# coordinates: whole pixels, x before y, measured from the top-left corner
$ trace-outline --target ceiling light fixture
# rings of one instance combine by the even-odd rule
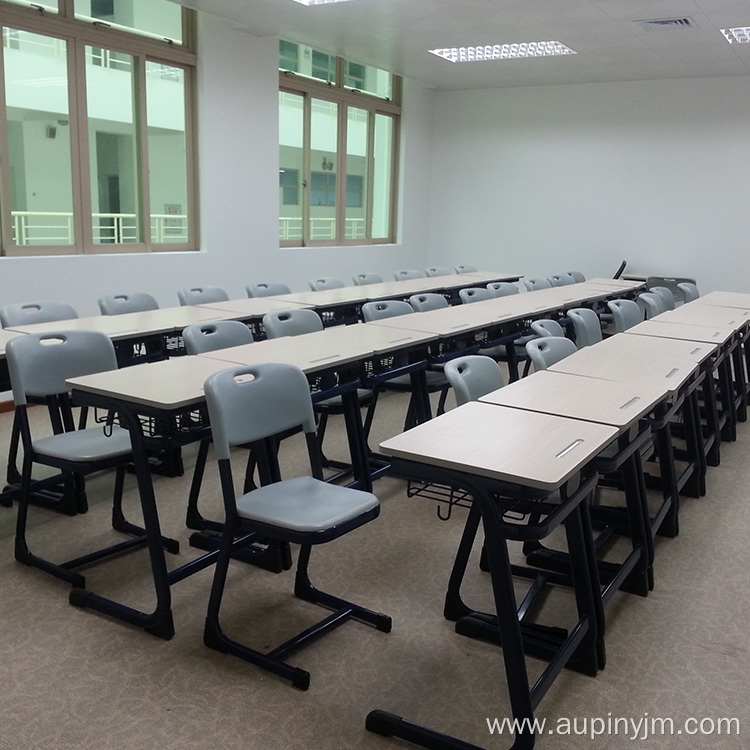
[[[349,0],[293,0],[296,2],[308,6],[316,5],[333,3],[338,2],[345,2]]]
[[[513,59],[535,57],[577,54],[575,51],[558,41],[542,41],[534,42],[463,47],[459,47],[428,50],[433,54],[444,58],[452,62],[469,62],[491,60]]]
[[[734,27],[736,28],[723,29],[721,30],[724,35],[730,44],[735,43],[746,43],[750,42],[750,27]]]

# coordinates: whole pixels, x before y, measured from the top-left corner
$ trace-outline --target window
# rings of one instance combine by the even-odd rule
[[[0,104],[0,116],[6,121],[8,164],[0,162],[0,184],[5,186],[0,203],[1,254],[24,255],[186,250],[195,248],[194,150],[192,144],[192,86],[196,55],[179,41],[192,37],[193,14],[165,0],[85,0],[60,0],[51,16],[0,0],[0,23],[4,32],[0,67],[5,95]]]
[[[394,212],[399,116],[400,79],[384,71],[336,57],[327,53],[282,40],[280,44],[279,145],[280,168],[279,237],[281,246],[301,246],[389,243],[395,241]]]

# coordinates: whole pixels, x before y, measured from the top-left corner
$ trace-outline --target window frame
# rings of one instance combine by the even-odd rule
[[[336,56],[336,85],[288,71],[279,69],[279,91],[303,97],[303,141],[302,178],[300,184],[300,197],[302,209],[302,240],[278,240],[281,248],[348,246],[395,244],[397,235],[397,215],[399,176],[400,128],[402,88],[402,78],[392,73],[392,99],[386,99],[344,86],[345,58]],[[310,137],[310,112],[312,98],[336,103],[338,107],[336,170],[337,201],[336,206],[336,237],[332,240],[312,240],[310,222],[311,160]],[[365,196],[366,238],[346,239],[346,180],[347,118],[348,106],[368,111],[367,162],[367,176],[363,186]],[[372,166],[374,158],[375,115],[391,116],[394,121],[390,171],[391,177],[389,206],[390,230],[387,237],[371,238],[372,227],[374,172]]]
[[[0,26],[63,40],[67,49],[68,95],[71,147],[71,185],[73,197],[73,217],[74,243],[70,245],[18,245],[13,243],[13,222],[11,212],[10,172],[6,161],[0,165],[0,256],[27,257],[34,256],[197,251],[199,234],[196,136],[197,113],[195,88],[197,57],[195,50],[196,32],[196,13],[182,7],[183,44],[179,44],[76,19],[74,15],[74,0],[59,0],[59,15],[0,2]],[[132,56],[135,123],[136,179],[138,186],[139,242],[94,244],[86,82],[86,46],[96,47]],[[187,242],[171,243],[152,242],[148,145],[148,115],[146,103],[146,62],[181,68],[184,72],[187,212]],[[9,147],[4,67],[5,49],[0,44],[0,146],[7,154]]]

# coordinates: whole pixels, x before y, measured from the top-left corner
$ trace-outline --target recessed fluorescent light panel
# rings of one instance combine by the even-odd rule
[[[737,28],[722,29],[721,31],[730,43],[746,43],[750,42],[750,27],[735,27]]]
[[[303,5],[308,6],[338,2],[345,2],[349,0],[293,0]]]
[[[447,48],[428,50],[433,54],[444,58],[452,62],[469,62],[491,60],[513,59],[535,57],[577,54],[575,51],[558,41],[535,42]]]

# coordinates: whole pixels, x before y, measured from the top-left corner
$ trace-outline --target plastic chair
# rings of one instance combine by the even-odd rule
[[[382,283],[383,279],[379,274],[373,273],[362,273],[353,276],[352,279],[354,284],[358,286],[371,285],[369,284]]]
[[[534,365],[535,371],[544,370],[573,353],[577,352],[576,345],[567,338],[555,337],[536,338],[526,344],[526,349],[529,356]]]
[[[403,280],[412,279],[425,278],[425,273],[421,271],[414,269],[402,269],[394,271],[394,277],[396,281]]]
[[[665,304],[661,295],[656,293],[645,292],[638,295],[638,300],[637,304],[642,307],[645,319],[650,319],[666,311]]]
[[[458,407],[468,402],[477,400],[481,397],[504,386],[505,382],[503,374],[496,361],[489,357],[480,355],[471,355],[447,361],[444,367],[446,377],[453,388]]]
[[[143,293],[130,293],[128,294],[119,294],[102,296],[98,300],[98,304],[101,314],[110,316],[135,312],[158,310],[159,306],[155,298],[149,294]]]
[[[430,267],[425,269],[426,277],[436,277],[448,275],[452,274],[451,268],[436,266],[438,267]]]
[[[261,283],[249,284],[245,287],[248,298],[255,298],[288,294],[292,291],[289,286],[281,282],[259,282]]]
[[[613,320],[616,333],[620,333],[637,324],[643,321],[644,317],[643,311],[634,300],[622,299],[608,301],[607,305],[613,316]]]
[[[576,283],[576,282],[572,275],[568,273],[561,274],[557,274],[549,277],[548,280],[553,287],[568,285]]]
[[[309,687],[310,675],[306,670],[286,664],[286,657],[352,618],[370,624],[382,632],[391,631],[391,618],[318,590],[309,582],[308,567],[312,546],[332,541],[378,517],[380,508],[378,499],[372,494],[323,482],[322,466],[315,436],[315,421],[307,379],[300,370],[290,365],[267,364],[253,367],[241,367],[217,373],[206,381],[205,390],[220,478],[226,518],[212,585],[204,633],[204,644],[219,651],[229,653],[290,681],[296,687],[304,690]],[[270,540],[301,545],[295,578],[294,595],[301,599],[331,609],[335,612],[266,654],[246,646],[224,634],[219,619],[222,600],[232,553],[255,536]],[[235,492],[230,459],[233,446],[266,440],[300,427],[305,432],[311,475],[282,480],[275,455],[268,454],[268,470],[272,482],[238,497]]]
[[[184,288],[178,291],[177,295],[181,306],[197,305],[215,302],[229,301],[229,298],[225,290],[217,286],[204,286],[202,287],[194,287]]]
[[[414,309],[408,302],[397,300],[379,300],[364,303],[361,308],[363,320],[367,322],[413,313]]]
[[[602,341],[602,332],[600,319],[594,310],[587,308],[578,308],[567,311],[566,315],[573,325],[575,337],[575,342],[578,350]]]
[[[538,337],[565,337],[565,332],[561,325],[557,321],[550,319],[539,319],[531,322],[531,328]]]
[[[194,355],[246,344],[253,343],[254,339],[251,330],[243,322],[231,320],[225,320],[187,326],[182,333],[187,354]]]
[[[479,270],[476,266],[465,264],[460,264],[455,266],[455,273],[462,274],[476,272]]]
[[[323,330],[323,323],[319,315],[311,309],[298,308],[294,309],[268,312],[262,319],[262,325],[268,339],[307,334]],[[345,414],[344,404],[341,395],[315,402],[315,410],[320,416],[318,428],[318,440],[322,457],[326,467],[349,469],[348,465],[329,459],[322,454],[322,448],[329,416]],[[378,395],[370,389],[358,388],[357,395],[360,407],[368,406],[363,429],[365,440],[369,434]],[[405,306],[412,310],[406,302]]]
[[[75,319],[79,317],[75,309],[70,304],[54,301],[36,301],[25,303],[13,303],[5,305],[0,309],[0,325],[5,328],[26,325]]]
[[[695,284],[688,282],[682,282],[677,285],[682,294],[683,299],[686,304],[699,298],[700,294],[698,288]]]
[[[538,278],[532,278],[530,279],[523,279],[524,286],[526,287],[527,291],[533,291],[546,288],[550,288],[553,286],[548,279]]]
[[[648,292],[657,294],[661,296],[664,304],[665,310],[674,310],[676,306],[675,298],[673,292],[669,287],[661,286],[653,286],[648,289]]]
[[[415,312],[422,312],[450,307],[448,301],[443,295],[436,293],[424,293],[410,296],[408,301]]]
[[[63,331],[54,333],[30,334],[13,339],[5,346],[15,406],[23,448],[23,461],[19,495],[15,545],[15,559],[66,581],[76,587],[83,588],[86,582],[76,569],[113,554],[145,545],[145,531],[124,521],[121,506],[125,469],[132,460],[130,434],[110,421],[89,429],[76,429],[66,379],[117,369],[114,347],[106,335],[92,331]],[[112,519],[113,528],[139,538],[66,563],[55,563],[30,551],[27,539],[28,510],[33,493],[47,494],[62,489],[62,500],[53,506],[72,515],[88,509],[84,476],[109,468],[117,468]],[[34,440],[27,409],[31,397],[45,399],[50,406],[53,434]],[[57,469],[60,473],[42,480],[32,480],[32,471],[35,464]]]
[[[470,288],[460,289],[458,294],[462,304],[467,304],[475,302],[483,301],[496,298],[494,292],[484,287],[472,287]]]
[[[320,291],[339,288],[343,288],[345,285],[342,280],[334,277],[318,277],[320,278],[311,279],[309,282],[310,289],[313,291]]]
[[[509,282],[491,282],[486,285],[486,288],[492,291],[495,297],[500,297],[518,294],[520,291],[516,284]]]
[[[571,271],[567,273],[573,278],[576,283],[581,283],[586,281],[585,275],[578,271]]]

